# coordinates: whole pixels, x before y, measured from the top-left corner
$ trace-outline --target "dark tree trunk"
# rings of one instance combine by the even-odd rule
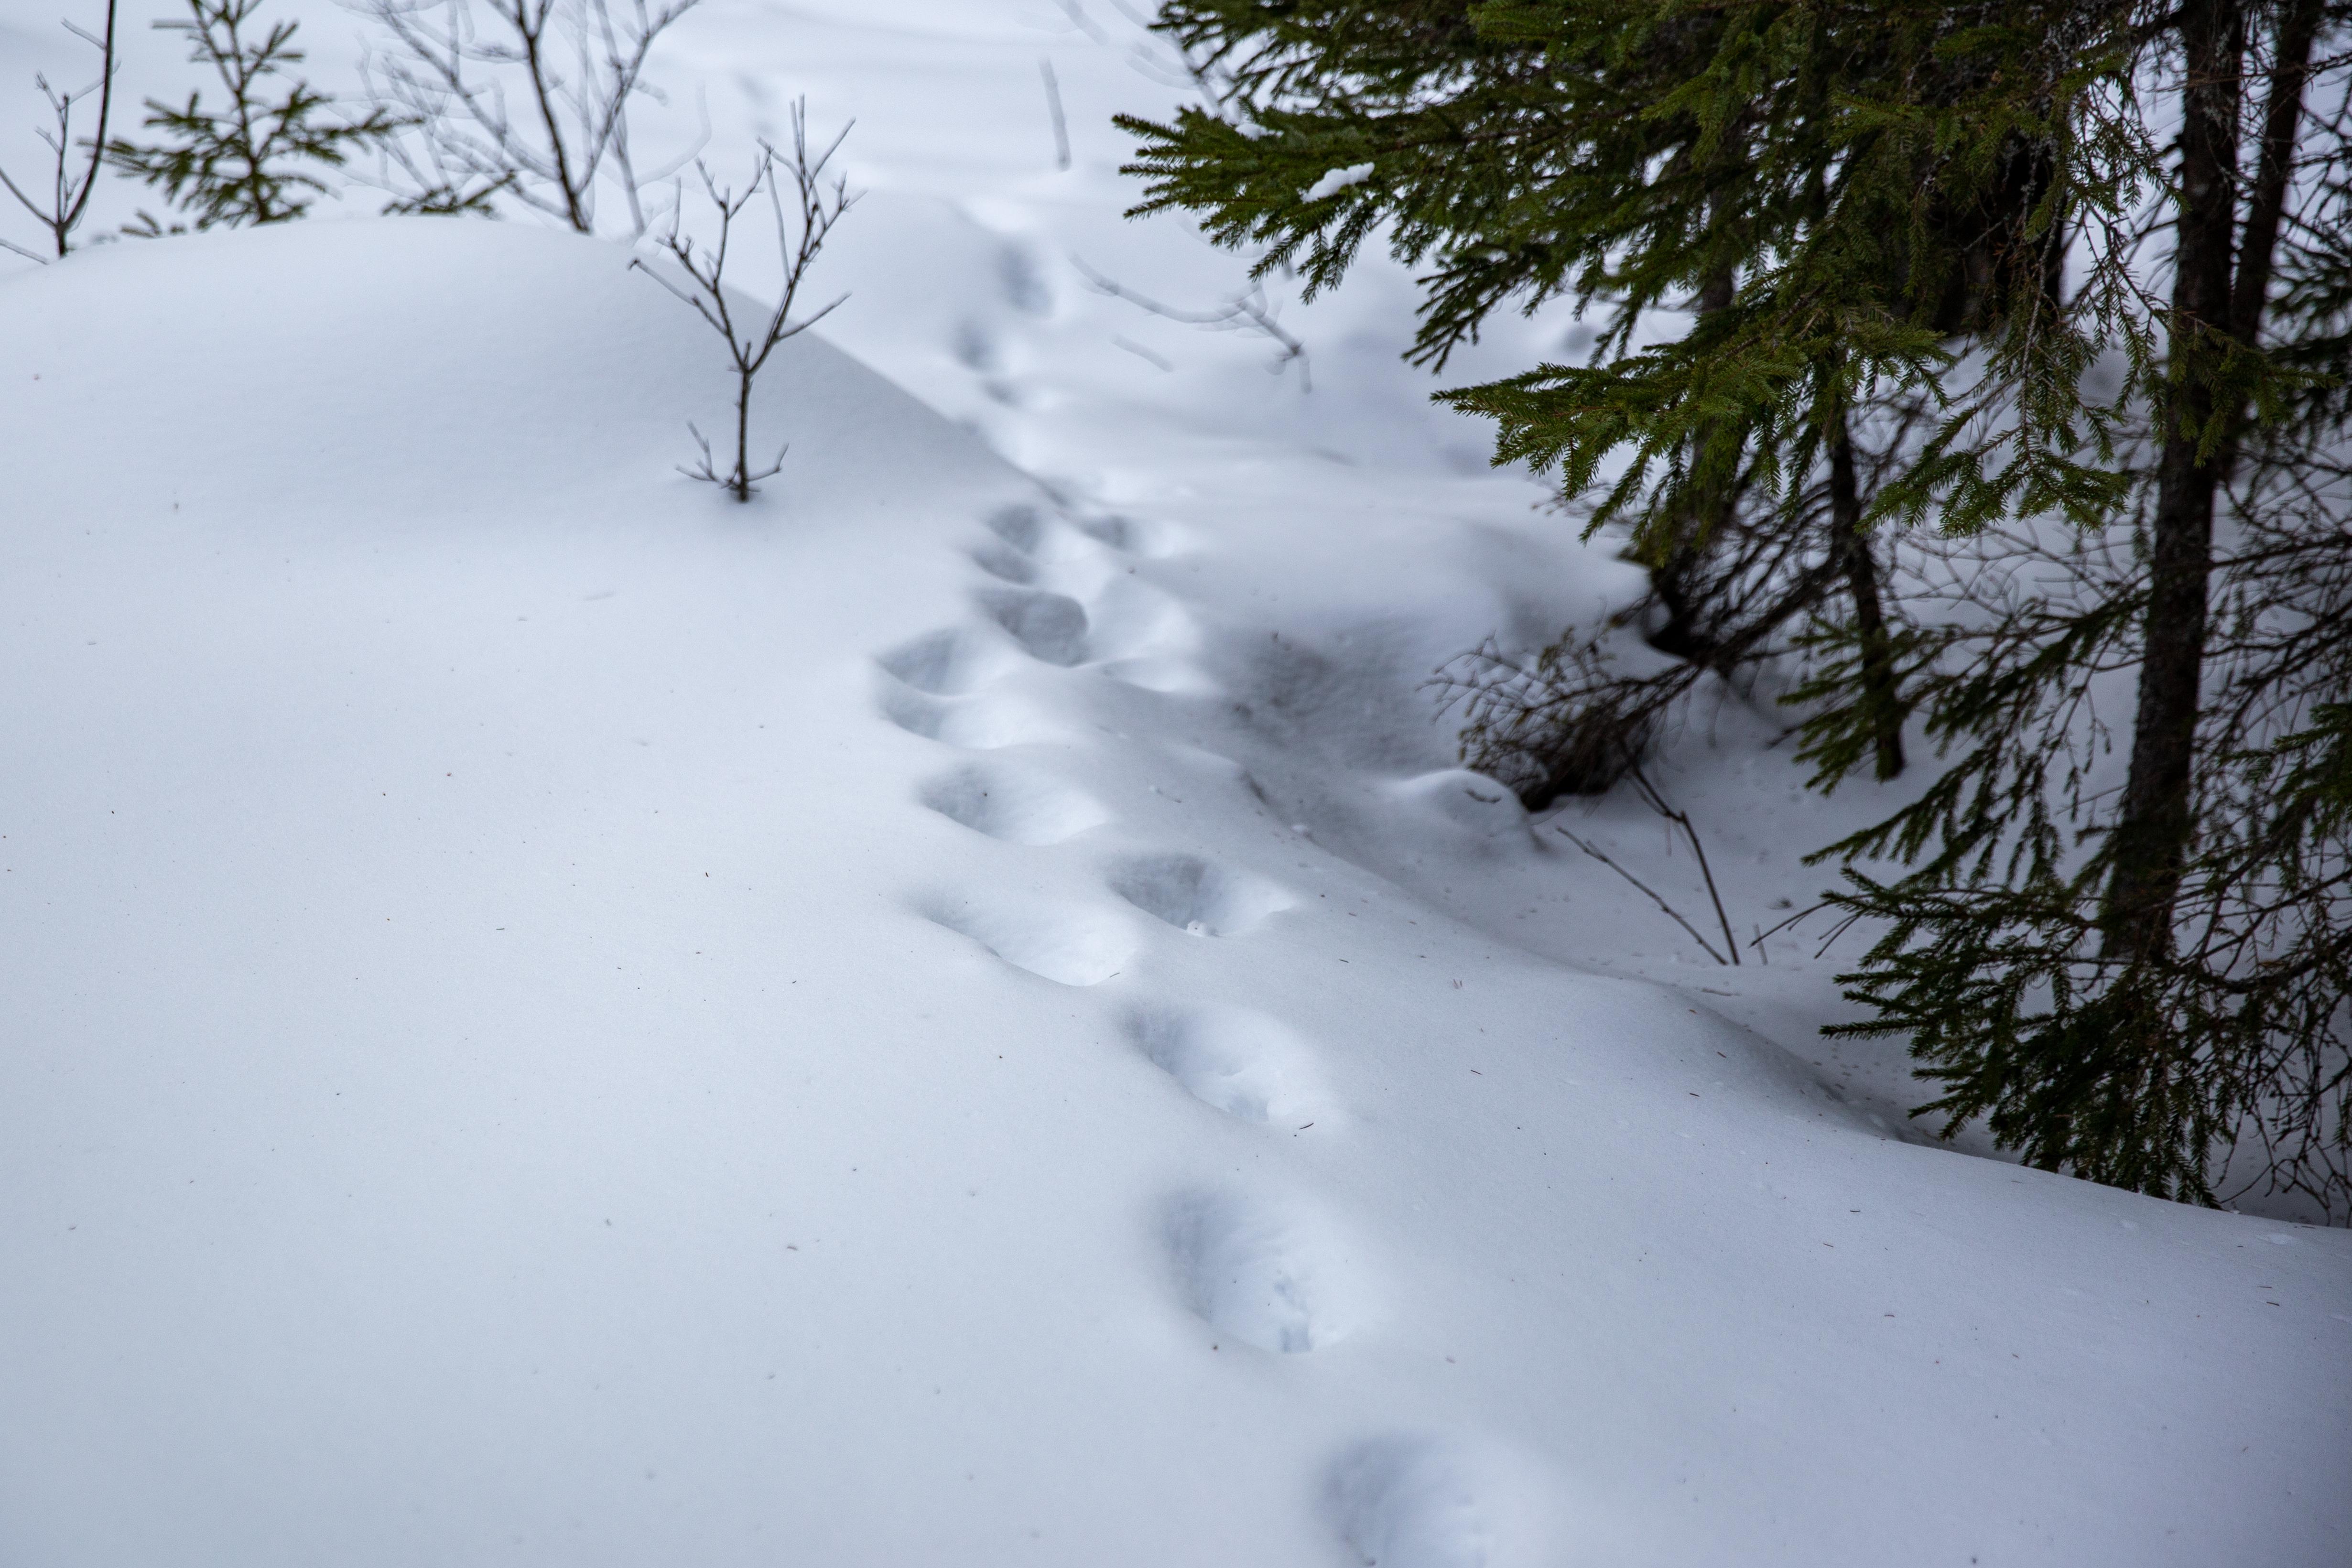
[[[1906,765],[1902,737],[1902,711],[1875,561],[1866,535],[1847,413],[1841,404],[1830,442],[1831,553],[1851,597],[1861,656],[1861,700],[1872,726],[1876,753],[1876,775],[1882,781],[1897,777]]]
[[[1702,570],[1707,555],[1730,520],[1731,497],[1727,493],[1703,498],[1673,524],[1673,533],[1650,553],[1649,570],[1653,600],[1666,612],[1664,619],[1645,638],[1658,651],[1692,663],[1711,665],[1728,679],[1732,670],[1721,658],[1721,630],[1706,603]],[[1727,269],[1710,277],[1699,291],[1696,307],[1701,319],[1727,308],[1734,297],[1736,282]],[[1695,455],[1694,467],[1698,466],[1704,453]],[[1729,437],[1717,434],[1706,439],[1721,441]]]
[[[2179,20],[2186,57],[2173,302],[2168,332],[2172,392],[2165,419],[2150,537],[2149,587],[2132,750],[2121,809],[2111,842],[2113,864],[2103,918],[2106,954],[2128,962],[2162,957],[2170,951],[2174,907],[2193,830],[2191,785],[2205,643],[2215,495],[2227,464],[2227,447],[2212,426],[2223,410],[2216,378],[2237,332],[2231,318],[2240,111],[2245,20],[2239,0],[2192,0]]]

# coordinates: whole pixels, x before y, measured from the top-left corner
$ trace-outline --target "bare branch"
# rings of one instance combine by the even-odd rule
[[[1047,101],[1055,146],[1057,170],[1066,172],[1071,166],[1071,147],[1065,111],[1056,77],[1050,58],[1040,57],[1039,68]]]
[[[389,151],[386,172],[399,171],[398,211],[481,210],[498,191],[582,233],[596,232],[599,190],[615,188],[627,208],[629,235],[641,237],[648,225],[641,193],[661,174],[640,177],[631,143],[629,112],[635,98],[663,99],[643,78],[654,43],[698,0],[352,0],[390,41],[362,68],[373,95],[417,127],[422,148]]]
[[[1261,283],[1256,283],[1208,310],[1190,310],[1171,306],[1129,288],[1093,268],[1074,254],[1070,260],[1094,292],[1122,300],[1164,319],[1216,330],[1249,330],[1265,338],[1280,350],[1267,368],[1276,375],[1294,361],[1300,366],[1302,392],[1312,392],[1311,371],[1305,344],[1280,326],[1275,317]]]
[[[1607,866],[1647,896],[1690,935],[1707,955],[1720,965],[1730,966],[1736,963],[1736,957],[1727,958],[1717,951],[1691,923],[1654,890],[1594,845],[1556,822],[1553,829],[1584,852]]]
[[[62,24],[68,31],[100,52],[100,70],[98,82],[74,91],[53,89],[46,77],[37,72],[35,84],[49,105],[56,129],[37,133],[54,156],[50,192],[44,201],[31,197],[5,169],[0,169],[0,185],[47,231],[58,258],[69,253],[71,235],[83,218],[105,156],[114,74],[117,0],[108,0],[102,35],[96,36],[68,21]],[[94,133],[76,143],[72,123],[74,108],[94,92],[100,97]],[[0,241],[0,246],[40,263],[49,259],[13,242]],[[77,144],[87,151],[86,162],[75,154]]]
[[[1662,816],[1680,827],[1696,858],[1725,939],[1733,967],[1739,965],[1738,947],[1710,869],[1702,842],[1687,813],[1672,808],[1637,765],[1631,769],[1631,776],[1648,804]]]

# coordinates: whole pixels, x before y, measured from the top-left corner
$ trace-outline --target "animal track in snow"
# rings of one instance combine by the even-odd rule
[[[1109,880],[1113,890],[1133,905],[1178,929],[1202,936],[1234,936],[1251,930],[1269,915],[1291,906],[1291,897],[1274,883],[1228,870],[1195,855],[1166,854],[1134,858],[1116,866]]]
[[[984,519],[985,526],[1007,545],[1026,555],[1036,555],[1045,537],[1045,517],[1037,507],[1025,504],[1016,504],[999,508]]]
[[[1327,1115],[1307,1049],[1289,1030],[1262,1014],[1233,1008],[1170,1008],[1139,1011],[1128,1019],[1129,1033],[1150,1059],[1200,1101],[1239,1119],[1255,1123]]]
[[[1076,528],[1103,545],[1128,555],[1145,558],[1163,557],[1176,552],[1181,538],[1173,527],[1116,515],[1076,519]]]
[[[1325,1502],[1333,1525],[1363,1563],[1387,1568],[1487,1568],[1500,1545],[1486,1499],[1482,1499],[1477,1468],[1467,1452],[1444,1441],[1410,1437],[1380,1438],[1359,1446],[1342,1457],[1328,1477]]]
[[[1086,611],[1076,601],[1061,594],[1037,591],[998,589],[982,591],[978,597],[984,611],[1028,653],[1044,663],[1067,667],[1078,664],[1087,659],[1089,624]]]
[[[1021,745],[1067,741],[1074,737],[1066,727],[1040,708],[1000,694],[949,698],[935,697],[892,684],[882,693],[879,705],[884,716],[911,734],[970,750],[989,750]]]
[[[1335,1300],[1343,1293],[1331,1278],[1327,1252],[1297,1218],[1235,1195],[1204,1192],[1183,1195],[1169,1206],[1164,1230],[1181,1289],[1192,1310],[1223,1333],[1265,1350],[1293,1354],[1323,1348],[1343,1338],[1349,1327]]]
[[[1031,249],[1018,242],[1007,242],[998,252],[998,278],[1005,300],[1016,309],[1034,317],[1050,314],[1053,304],[1051,291],[1045,277]]]
[[[933,780],[921,792],[922,802],[930,809],[974,831],[1005,841],[1027,845],[1045,845],[1059,842],[1110,819],[1110,814],[1098,801],[1079,789],[1029,769],[991,764],[969,766]]]
[[[1047,565],[1068,560],[1096,550],[1096,543],[1034,505],[1018,504],[1000,508],[983,519],[984,524],[1007,548]]]
[[[1005,582],[1024,586],[1034,583],[1039,576],[1038,567],[1030,558],[1000,543],[989,543],[972,550],[970,557],[983,571]]]
[[[966,902],[939,901],[924,911],[929,919],[980,944],[1009,964],[1057,983],[1076,987],[1094,986],[1120,971],[1132,951],[1131,938],[1119,921],[1097,915],[1059,908],[985,905]]]
[[[969,630],[954,629],[928,633],[880,655],[877,662],[894,678],[919,692],[937,695],[957,695],[975,691],[1012,668],[1013,655],[992,641]]]

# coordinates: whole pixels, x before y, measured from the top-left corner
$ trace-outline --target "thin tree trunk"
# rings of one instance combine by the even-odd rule
[[[2277,40],[2262,132],[2259,166],[2242,238],[2231,308],[2231,330],[2243,347],[2256,348],[2274,267],[2276,241],[2284,215],[2311,54],[2326,0],[2300,0],[2283,20]]]
[[[555,86],[550,80],[543,57],[543,34],[548,19],[548,8],[543,5],[534,12],[518,0],[506,15],[523,42],[523,59],[533,97],[548,138],[552,175],[564,199],[567,221],[577,232],[593,235],[593,227],[586,210],[583,188],[575,188],[575,175],[569,160],[562,124],[556,110]]]
[[[1685,516],[1675,519],[1664,550],[1654,556],[1649,570],[1653,598],[1666,610],[1666,619],[1645,640],[1658,651],[1692,663],[1713,665],[1727,679],[1731,665],[1719,662],[1722,652],[1717,627],[1708,623],[1697,573],[1729,520],[1731,499],[1727,487],[1725,494],[1700,498]],[[1695,300],[1700,319],[1727,308],[1735,296],[1735,278],[1727,268],[1708,277]],[[1700,451],[1694,453],[1694,468],[1704,463],[1706,441],[1726,439],[1717,434],[1702,438]]]
[[[55,232],[58,256],[62,258],[68,253],[69,235],[81,219],[104,163],[113,76],[115,72],[115,34],[118,0],[108,0],[100,52],[102,70],[96,130],[89,141],[90,158],[77,194],[63,187],[59,191]],[[66,151],[59,149],[59,166],[63,169]],[[68,194],[74,195],[69,204],[66,199]]]
[[[2114,860],[2103,915],[2106,956],[2130,961],[2158,957],[2170,951],[2174,907],[2192,833],[2191,785],[2209,609],[2208,591],[2216,491],[2227,464],[2227,443],[2211,438],[2219,404],[2215,382],[2233,331],[2231,306],[2241,87],[2245,33],[2241,0],[2199,0],[2181,14],[2186,62],[2173,303],[2169,330],[2172,389],[2158,465],[2157,502],[2150,530],[2149,591],[2132,749],[2121,810],[2111,841]]]
[[[737,454],[731,487],[739,503],[748,503],[752,494],[748,467],[748,430],[749,410],[755,371],[747,367],[739,370],[738,429]]]
[[[1902,737],[1902,712],[1875,562],[1863,523],[1863,513],[1847,412],[1841,402],[1829,446],[1831,516],[1830,549],[1852,599],[1854,621],[1861,648],[1861,699],[1871,723],[1877,758],[1876,775],[1882,781],[1898,777],[1906,766]]]

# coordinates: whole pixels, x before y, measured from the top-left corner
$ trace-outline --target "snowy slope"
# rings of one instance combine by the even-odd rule
[[[1179,91],[1115,8],[1015,0],[709,1],[661,65],[706,102],[718,159],[805,89],[871,189],[818,280],[856,295],[824,331],[792,347],[761,414],[791,465],[754,507],[736,509],[670,469],[724,412],[715,343],[614,249],[508,225],[344,223],[110,249],[0,284],[0,415],[15,462],[2,513],[0,852],[0,1563],[2337,1563],[2352,1553],[2352,1250],[2344,1233],[2179,1208],[1921,1145],[1897,1046],[1822,1048],[1838,962],[1796,932],[1738,971],[1716,967],[1642,896],[1464,773],[1420,680],[1490,631],[1535,643],[1626,600],[1631,574],[1568,531],[1397,363],[1411,292],[1391,267],[1281,319],[1308,345],[1314,392],[1256,337],[1202,332],[1089,290],[1078,264],[1187,308],[1229,295],[1240,267],[1172,223],[1123,225],[1113,108],[1155,109]],[[1675,746],[1659,775],[1700,823],[1742,929],[1820,886],[1798,858],[1876,804],[1801,797],[1769,716],[1730,704]],[[1696,913],[1698,883],[1637,804],[1564,818]],[[1455,380],[1526,361],[1571,324],[1507,321]],[[328,84],[348,20],[294,5]],[[1066,97],[1074,167],[1055,170],[1039,57]]]
[[[708,416],[711,344],[614,249],[509,227],[419,222],[318,225],[103,252],[0,290],[0,410],[21,454],[5,546],[6,904],[0,1557],[13,1563],[2177,1563],[2335,1561],[2345,1542],[2345,1238],[2173,1207],[1886,1139],[1760,1040],[1646,983],[1595,977],[1495,941],[1320,846],[1254,782],[1299,765],[1283,724],[1349,689],[1240,643],[1250,608],[1216,600],[1251,552],[1151,517],[1056,506],[974,441],[819,341],[799,341],[775,403],[794,457],[769,498],[741,510],[668,473],[686,415]],[[1387,800],[1391,832],[1467,878],[1525,827],[1483,819],[1460,774],[1402,784],[1359,764],[1353,798]]]

